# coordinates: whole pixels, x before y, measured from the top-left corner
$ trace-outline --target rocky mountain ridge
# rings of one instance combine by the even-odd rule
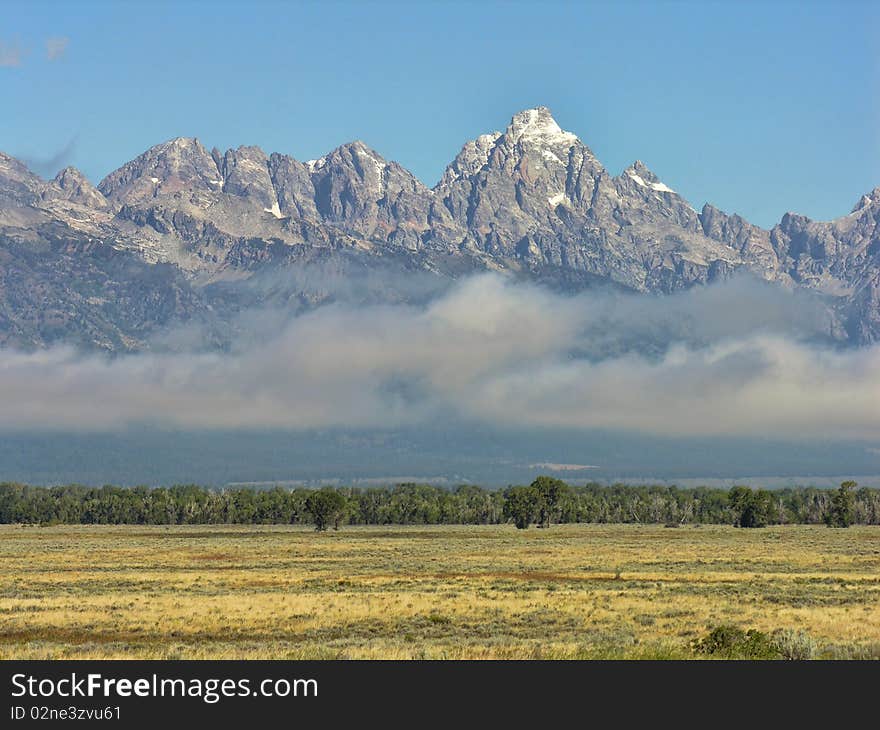
[[[179,138],[157,145],[110,174],[95,187],[75,168],[66,168],[51,181],[41,180],[16,159],[0,153],[0,342],[35,348],[62,339],[115,351],[151,347],[151,334],[171,323],[215,323],[219,334],[236,312],[272,297],[273,306],[306,307],[330,296],[292,273],[311,263],[342,274],[388,266],[447,279],[478,271],[502,271],[544,282],[556,288],[576,289],[600,283],[638,292],[664,294],[746,273],[788,288],[805,288],[827,301],[830,337],[859,345],[880,340],[880,187],[862,197],[850,214],[826,223],[789,213],[769,231],[706,204],[699,213],[639,160],[614,177],[577,136],[562,129],[544,106],[515,114],[507,128],[467,141],[432,190],[408,171],[359,141],[342,145],[319,159],[303,162],[255,147],[209,151],[195,138]],[[150,292],[134,321],[128,303]],[[50,325],[45,321],[48,310],[66,314]],[[271,292],[259,284],[271,273]]]

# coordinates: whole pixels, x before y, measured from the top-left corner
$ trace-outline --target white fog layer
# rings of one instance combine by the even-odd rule
[[[567,296],[488,274],[461,281],[425,304],[325,305],[287,321],[268,312],[248,314],[257,331],[261,320],[275,329],[250,336],[227,353],[182,350],[111,357],[80,353],[66,346],[31,352],[5,350],[0,355],[0,427],[112,429],[128,424],[147,423],[188,428],[268,427],[301,428],[348,427],[395,427],[433,423],[450,416],[496,425],[614,428],[654,434],[877,439],[880,434],[880,345],[844,350],[820,343],[824,321],[810,299],[742,280],[663,297],[595,293]]]

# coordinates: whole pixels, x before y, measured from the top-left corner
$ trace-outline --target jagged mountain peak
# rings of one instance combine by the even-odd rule
[[[465,143],[456,157],[445,170],[435,190],[448,188],[494,167],[508,172],[518,168],[529,185],[543,178],[555,191],[551,197],[558,198],[560,185],[564,183],[563,177],[570,171],[573,180],[594,178],[604,170],[591,151],[576,135],[561,128],[546,105],[522,110],[514,115],[503,133],[497,131],[479,136]],[[525,167],[517,167],[523,162]]]
[[[209,152],[197,137],[176,137],[152,146],[136,158],[132,162],[155,159],[169,159],[186,158],[194,156],[211,156]]]
[[[870,207],[875,206],[880,207],[880,185],[870,192],[863,195],[852,209],[851,214],[858,212]]]
[[[700,217],[709,217],[722,216],[726,218],[735,218],[744,220],[737,214],[730,214],[711,203],[705,202],[700,212]]]
[[[0,168],[27,168],[19,159],[0,150]]]
[[[86,183],[91,184],[81,171],[77,168],[73,166],[68,166],[57,173],[53,181],[63,188],[66,188],[72,185],[80,185]]]
[[[628,178],[641,187],[648,188],[656,192],[671,193],[675,193],[675,191],[660,180],[661,179],[640,160],[637,160],[624,170],[622,177]]]
[[[46,185],[42,193],[42,199],[46,201],[55,201],[64,200],[100,210],[106,209],[109,205],[105,197],[85,176],[80,170],[72,166],[68,166],[59,172],[51,182]]]
[[[200,156],[211,157],[210,153],[197,137],[177,137],[159,143],[150,147],[125,165],[134,165],[158,159],[173,159],[181,157]]]
[[[269,157],[265,151],[260,147],[256,145],[242,145],[228,150],[220,157],[228,159],[246,160],[252,162],[257,162],[260,164],[266,164]],[[215,149],[211,153],[212,157],[216,157],[219,151]]]
[[[487,163],[491,153],[503,133],[497,131],[481,135],[476,138],[465,143],[456,157],[447,167],[437,187],[441,187],[449,184],[460,178],[473,175],[483,168]]]
[[[375,160],[382,164],[388,164],[384,157],[374,149],[365,143],[363,140],[358,139],[346,143],[339,146],[323,157],[323,159],[328,160],[337,159],[343,157],[356,157],[362,159],[368,159]]]
[[[259,146],[249,145],[243,145],[235,148],[231,148],[221,155],[216,149],[212,151],[211,155],[218,169],[222,174],[224,181],[232,175],[234,170],[238,168],[255,172],[259,170],[261,174],[265,174],[268,168],[269,157]]]
[[[282,218],[276,193],[270,176],[269,159],[260,146],[248,145],[227,150],[221,159],[218,153],[212,153],[212,157],[223,175],[213,189],[218,192],[221,190],[225,193],[252,200],[265,212],[271,213],[277,218]]]
[[[109,199],[124,203],[129,203],[185,190],[210,192],[222,188],[223,178],[216,160],[196,137],[178,137],[154,146],[110,174],[99,183],[98,190]]]
[[[358,139],[340,145],[319,158],[305,161],[310,173],[320,171],[328,165],[349,164],[354,160],[362,161],[369,160],[373,161],[379,171],[389,164],[383,156],[370,147],[363,141]]]
[[[707,204],[699,214],[639,159],[616,176],[609,174],[584,143],[562,129],[546,106],[516,113],[505,130],[483,134],[465,143],[432,192],[400,164],[387,160],[361,140],[349,141],[316,160],[304,162],[254,146],[208,151],[196,137],[179,137],[157,144],[106,177],[96,190],[78,170],[68,167],[47,183],[14,158],[0,152],[0,225],[37,232],[44,221],[60,221],[65,236],[84,236],[107,242],[147,263],[164,262],[180,268],[197,286],[216,277],[242,278],[271,266],[292,266],[312,258],[367,257],[364,262],[387,258],[452,277],[479,269],[514,270],[574,288],[599,280],[644,292],[669,292],[748,271],[770,281],[826,292],[868,291],[863,297],[832,303],[835,326],[860,343],[880,339],[880,282],[877,272],[876,243],[880,225],[880,187],[861,197],[852,214],[826,224],[788,214],[769,232]]]
[[[193,149],[204,150],[204,147],[197,137],[190,137],[180,136],[165,141],[151,148],[154,151],[166,151],[176,149],[180,150]]]
[[[552,145],[565,145],[569,147],[579,140],[577,136],[562,129],[553,117],[551,111],[545,105],[524,110],[514,115],[505,132],[506,139],[513,144],[522,143],[532,143]]]
[[[382,191],[393,179],[396,187],[401,185],[407,188],[417,189],[424,193],[431,193],[410,171],[393,161],[388,160],[362,140],[355,140],[340,146],[318,159],[305,162],[309,173],[320,178],[332,173],[344,176],[352,173],[365,184]]]
[[[21,182],[27,181],[29,183],[42,180],[37,174],[33,172],[20,160],[6,153],[0,151],[0,177]]]
[[[41,178],[30,170],[24,163],[8,154],[0,152],[0,200],[13,201],[17,204],[32,204],[38,197],[41,189],[45,183]]]
[[[637,159],[623,172],[632,172],[638,174],[644,179],[652,181],[656,181],[658,179],[653,171],[641,160]]]

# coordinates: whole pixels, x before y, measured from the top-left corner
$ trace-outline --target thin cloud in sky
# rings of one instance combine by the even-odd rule
[[[64,56],[69,44],[69,38],[65,37],[55,37],[47,39],[46,44],[47,58],[50,62],[58,60]]]
[[[17,43],[9,43],[0,39],[0,67],[18,67],[22,65],[25,53],[21,46]]]
[[[0,67],[14,68],[23,66],[27,51],[18,41],[11,42],[0,39]],[[46,38],[45,44],[47,61],[52,62],[62,59],[65,55],[69,46],[70,38],[62,36]]]

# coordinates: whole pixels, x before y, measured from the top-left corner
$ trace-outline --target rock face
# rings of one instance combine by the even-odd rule
[[[514,266],[537,272],[547,268],[566,269],[588,280],[604,278],[639,291],[668,291],[724,276],[745,263],[740,254],[703,234],[697,213],[683,199],[638,161],[618,177],[610,176],[589,148],[573,134],[562,130],[545,107],[517,113],[503,134],[486,135],[466,144],[433,193],[451,216],[461,239],[450,241],[452,231],[446,231],[446,241],[476,250]]]
[[[615,177],[575,135],[562,129],[545,106],[517,113],[503,132],[485,133],[466,143],[432,190],[405,169],[358,141],[343,145],[319,159],[303,162],[255,147],[208,151],[196,138],[179,138],[157,145],[109,175],[96,188],[72,167],[46,183],[13,158],[0,153],[0,276],[5,276],[0,334],[5,342],[37,347],[54,340],[40,324],[40,312],[50,305],[29,306],[26,291],[39,289],[58,311],[77,312],[52,332],[79,331],[73,339],[111,350],[147,347],[150,332],[173,323],[194,320],[222,325],[239,307],[262,303],[253,283],[276,271],[295,272],[305,263],[319,262],[325,270],[343,272],[387,266],[448,278],[482,270],[509,271],[559,287],[578,288],[602,281],[637,292],[666,293],[746,272],[782,286],[807,288],[827,302],[833,335],[856,344],[880,340],[880,187],[862,197],[850,214],[831,222],[817,222],[789,213],[770,232],[707,204],[698,212],[639,160]],[[97,302],[109,287],[132,305],[131,317],[119,305],[111,314],[76,300],[64,269],[83,275]],[[297,306],[321,300],[320,288],[305,287],[301,277],[285,274],[271,292],[277,301]],[[12,279],[26,267],[27,290]],[[141,303],[126,299],[128,287],[140,293]],[[45,261],[28,251],[47,251]]]
[[[34,174],[22,163],[10,156],[0,152],[0,199],[5,206],[28,205],[36,203],[39,198],[39,194],[44,184],[40,178]]]
[[[97,210],[106,210],[111,206],[106,199],[85,177],[80,171],[73,167],[66,167],[42,190],[42,200],[66,201]]]
[[[845,327],[851,340],[858,342],[875,342],[880,340],[880,186],[871,192],[862,196],[850,214],[829,222],[815,222],[803,216],[788,213],[770,232],[770,240],[780,263],[780,267],[796,284],[835,296],[839,299]]]
[[[112,351],[140,350],[165,327],[185,322],[198,322],[208,332],[221,330],[203,292],[191,284],[179,269],[170,264],[148,264],[132,253],[116,249],[106,242],[89,238],[61,225],[48,223],[40,227],[39,237],[18,235],[10,231],[0,232],[0,346],[34,348],[62,342],[89,349],[96,348]]]
[[[222,177],[215,160],[197,139],[181,137],[156,146],[131,161],[109,175],[97,187],[105,197],[114,202],[125,204],[135,204],[160,197],[182,193],[189,194],[210,193],[222,186]]]

